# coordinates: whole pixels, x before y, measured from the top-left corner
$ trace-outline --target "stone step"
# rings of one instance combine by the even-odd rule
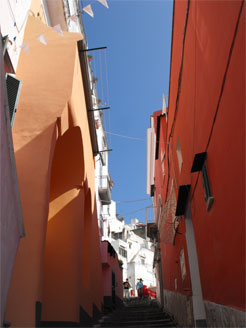
[[[126,327],[133,328],[144,328],[149,327],[147,328],[152,328],[156,327],[156,328],[160,327],[165,328],[177,328],[177,326],[173,324],[167,324],[169,325],[165,324],[166,325],[161,324],[158,324],[154,325],[149,325],[141,326],[143,325],[138,326],[140,325],[134,325],[128,326]],[[105,328],[113,328],[111,327],[118,328],[122,328],[122,326],[118,326],[114,325],[112,326],[102,326]],[[98,328],[103,327],[99,325],[94,325],[93,327]]]
[[[164,328],[167,327],[172,328],[170,327],[176,328],[176,326],[172,319],[167,313],[163,312],[158,305],[157,302],[149,299],[140,299],[136,298],[124,302],[124,307],[102,317],[99,321],[94,327],[115,328],[121,328],[125,327],[134,328],[160,327]]]
[[[133,326],[144,327],[148,327],[151,325],[161,325],[164,327],[169,327],[173,325],[172,321],[169,319],[163,319],[159,320],[137,320],[131,321],[133,320],[125,321],[119,321],[115,322],[114,320],[108,320],[101,323],[101,327],[115,327],[116,324],[119,327],[129,327]]]
[[[109,317],[111,320],[120,321],[124,321],[137,320],[138,318],[143,320],[152,320],[165,319],[170,317],[165,313],[161,312],[157,313],[131,313],[127,312],[125,313],[114,313]],[[105,320],[107,320],[106,317]]]
[[[107,328],[113,328],[111,327],[118,328],[126,327],[133,328],[144,328],[148,327],[149,328],[153,327],[172,328],[177,328],[177,326],[173,323],[160,323],[156,324],[147,324],[143,325],[135,324],[131,324],[127,326],[109,325],[102,326],[100,325],[96,325],[92,327],[98,327],[98,328],[102,327]]]
[[[136,307],[132,308],[130,307],[126,307],[121,310],[123,313],[124,311],[127,312],[147,312],[156,313],[161,312],[163,311],[159,308],[154,308],[154,309],[150,307]]]

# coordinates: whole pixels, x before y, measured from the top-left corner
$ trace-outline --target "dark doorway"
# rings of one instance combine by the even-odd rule
[[[115,273],[116,272],[112,271],[112,304],[115,304],[116,301],[115,292],[116,283],[115,278]]]

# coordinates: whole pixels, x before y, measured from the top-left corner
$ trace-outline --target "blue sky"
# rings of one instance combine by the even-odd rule
[[[95,1],[83,1],[83,6],[91,4],[94,14],[94,19],[85,13],[82,14],[89,48],[107,46],[107,50],[103,50],[91,53],[94,57],[92,65],[95,74],[98,78],[98,93],[103,105],[111,107],[110,111],[104,111],[104,119],[105,129],[108,133],[108,146],[114,150],[109,155],[109,169],[114,185],[111,198],[117,202],[117,213],[123,215],[127,223],[132,218],[137,218],[145,223],[145,209],[136,211],[151,204],[151,199],[146,193],[146,131],[150,124],[150,116],[153,111],[161,109],[162,105],[162,94],[168,95],[169,81],[170,52],[172,21],[172,10],[173,4],[171,0],[141,0],[122,1],[114,0],[108,1],[109,9]],[[120,137],[112,134],[117,134],[129,137],[137,138],[141,140]],[[141,199],[147,200],[134,202],[127,202]]]

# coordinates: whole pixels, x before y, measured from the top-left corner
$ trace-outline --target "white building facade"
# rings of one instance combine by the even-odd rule
[[[135,295],[136,295],[136,285],[139,279],[142,278],[144,283],[148,288],[155,289],[156,285],[156,279],[153,267],[154,253],[154,246],[146,236],[146,228],[145,224],[141,223],[136,219],[132,219],[130,224],[125,224],[124,219],[122,218],[117,218],[115,209],[116,209],[115,202],[112,201],[108,211],[109,215],[105,219],[103,223],[103,239],[109,241],[112,245],[117,253],[119,258],[122,262],[123,266],[123,281],[128,278]]]

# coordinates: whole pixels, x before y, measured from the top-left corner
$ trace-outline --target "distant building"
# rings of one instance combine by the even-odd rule
[[[118,257],[116,252],[112,246],[108,241],[102,241],[101,244],[102,263],[103,279],[104,304],[104,311],[110,311],[118,306],[122,306],[123,294],[123,290],[122,286],[123,282],[122,277],[122,269],[119,263]]]
[[[119,258],[122,262],[123,266],[123,281],[128,278],[133,290],[134,290],[136,295],[136,286],[138,279],[142,278],[144,283],[148,287],[156,287],[156,282],[155,273],[153,268],[154,250],[154,246],[146,236],[146,225],[138,221],[138,219],[132,219],[130,224],[125,224],[124,219],[116,217],[116,205],[113,200],[108,208],[108,215],[105,215],[105,219],[103,229],[103,240],[109,240],[117,253]]]
[[[152,196],[155,209],[155,223],[151,223],[156,242],[155,263],[158,279],[158,297],[164,308],[173,314],[180,326],[191,327],[245,327],[245,1],[191,1],[174,1],[173,24],[168,108],[153,113],[148,131],[148,180],[147,191]]]
[[[98,143],[98,153],[96,157],[95,172],[95,176],[96,196],[97,204],[98,222],[100,237],[102,237],[103,233],[103,227],[105,219],[108,215],[108,209],[111,203],[111,192],[113,185],[109,172],[108,147],[107,139],[104,127],[102,118],[103,112],[99,110],[99,105],[97,101],[97,95],[95,86],[93,85],[93,97],[94,118],[95,122],[97,139]]]

